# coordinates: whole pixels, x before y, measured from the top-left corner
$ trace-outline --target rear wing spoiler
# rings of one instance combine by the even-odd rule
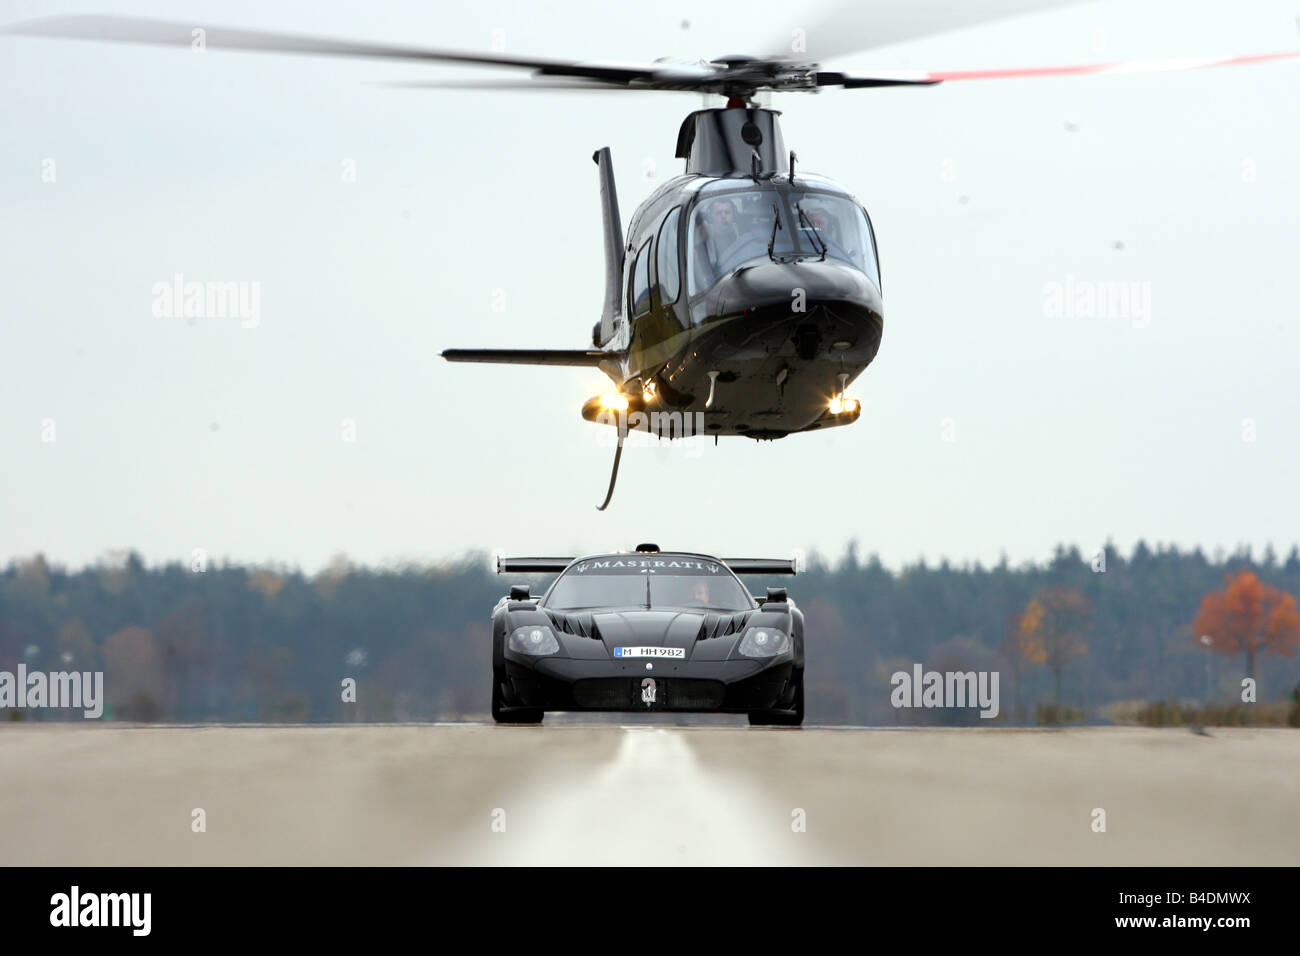
[[[575,559],[563,557],[509,557],[497,556],[496,561],[496,573],[556,573],[564,571]]]
[[[497,556],[495,563],[496,573],[560,573],[577,559],[572,557],[511,557]],[[736,574],[762,574],[793,575],[798,572],[799,559],[724,558],[719,560]]]
[[[735,558],[725,558],[720,560],[737,574],[769,574],[792,575],[797,574],[799,561],[795,558],[785,559]]]

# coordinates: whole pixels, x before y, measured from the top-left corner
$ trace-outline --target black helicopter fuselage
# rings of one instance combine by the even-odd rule
[[[588,350],[449,350],[443,354],[452,361],[597,366],[613,381],[615,389],[586,401],[581,412],[586,420],[673,437],[706,434],[768,439],[850,423],[860,416],[860,406],[845,390],[876,356],[883,329],[881,282],[874,234],[866,211],[845,188],[826,178],[794,169],[794,153],[786,154],[776,111],[734,104],[689,114],[678,133],[677,155],[686,161],[685,173],[663,184],[634,212],[624,239],[608,148],[592,156],[600,169],[606,269],[606,298]]]
[[[866,213],[843,188],[821,177],[804,174],[751,178],[688,174],[666,183],[639,208],[631,221],[625,255],[622,307],[600,365],[628,402],[627,426],[667,434],[741,435],[761,440],[853,422],[861,412],[856,402],[843,396],[846,388],[875,357],[882,337],[883,309],[873,237]],[[594,421],[613,421],[608,396],[598,396],[584,405],[583,416]],[[726,206],[730,223],[723,243],[718,238],[716,205]]]

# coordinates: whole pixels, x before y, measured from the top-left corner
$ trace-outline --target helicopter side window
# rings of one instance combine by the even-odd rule
[[[675,302],[680,291],[680,274],[678,256],[678,230],[680,207],[672,211],[665,220],[658,237],[657,254],[657,270],[661,304],[666,305]]]
[[[867,224],[867,233],[870,244],[870,254],[868,258],[868,273],[876,284],[877,289],[883,290],[880,269],[878,252],[875,239],[874,228],[866,209],[862,208],[863,215]]]
[[[631,314],[635,317],[639,317],[650,312],[649,258],[651,242],[647,239],[637,256],[631,289]]]

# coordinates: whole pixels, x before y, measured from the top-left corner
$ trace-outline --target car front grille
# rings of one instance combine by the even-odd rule
[[[573,695],[578,706],[589,709],[627,710],[642,711],[672,710],[695,711],[720,709],[725,696],[725,687],[720,681],[682,678],[655,679],[654,700],[648,703],[644,698],[643,678],[602,678],[579,680],[573,686]]]

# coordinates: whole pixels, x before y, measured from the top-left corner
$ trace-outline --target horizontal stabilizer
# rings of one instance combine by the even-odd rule
[[[597,350],[498,349],[448,349],[441,353],[446,360],[454,362],[512,364],[557,366],[597,367],[602,360],[613,358],[613,353]]]

